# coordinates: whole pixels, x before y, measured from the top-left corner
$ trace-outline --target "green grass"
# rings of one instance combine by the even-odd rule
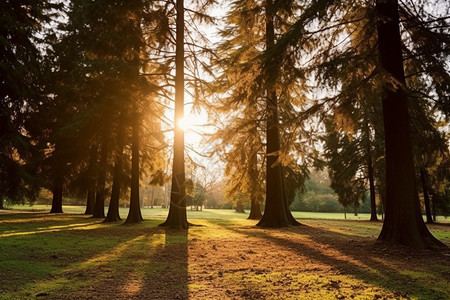
[[[355,241],[360,245],[373,243],[381,228],[381,222],[376,223],[357,220],[332,219],[333,214],[293,212],[307,226],[282,230],[263,230],[255,228],[255,221],[245,219],[248,214],[239,214],[229,210],[187,211],[191,222],[200,226],[190,228],[188,232],[166,230],[157,226],[167,216],[167,209],[143,209],[144,222],[134,226],[125,226],[120,223],[104,224],[99,220],[83,215],[84,207],[64,206],[65,214],[48,214],[49,207],[36,205],[30,209],[39,210],[33,213],[11,213],[0,214],[0,299],[14,299],[57,298],[61,295],[71,299],[96,298],[129,298],[137,290],[148,298],[159,299],[185,298],[193,292],[197,297],[248,298],[247,289],[264,298],[297,298],[291,295],[302,295],[306,298],[336,299],[342,296],[349,297],[359,291],[364,294],[359,299],[372,299],[377,296],[400,298],[407,293],[414,299],[439,299],[450,295],[446,274],[450,274],[450,265],[430,260],[422,254],[416,259],[422,261],[418,265],[401,261],[403,256],[390,258],[388,253],[379,255],[380,262],[363,256],[374,255],[368,247],[362,248],[361,259],[357,248],[347,253],[347,247],[333,253],[334,241],[344,240],[344,246]],[[290,250],[290,256],[305,255],[307,264],[314,260],[323,265],[331,265],[318,272],[276,269],[276,265],[257,267],[265,260],[248,261],[257,252],[266,253],[266,243],[276,244],[281,254]],[[429,228],[436,237],[450,245],[450,233],[447,225],[434,225]],[[366,267],[360,267],[345,262],[345,258],[335,258],[336,253],[349,257],[356,256]],[[193,257],[191,253],[208,257],[204,265],[195,266],[202,261]],[[219,262],[231,269],[218,276]],[[236,248],[224,249],[226,241],[237,241]],[[245,244],[252,239],[257,248],[246,249]],[[222,290],[215,288],[213,284],[227,286]],[[121,217],[126,217],[127,209],[121,209]],[[241,259],[237,253],[245,253],[247,260]],[[324,245],[317,250],[310,243]],[[18,206],[13,208],[23,210],[31,208]],[[240,267],[239,263],[250,263],[245,267]],[[213,278],[206,282],[200,278]],[[401,294],[391,294],[398,290]]]
[[[239,213],[235,213],[234,210],[228,209],[205,209],[201,211],[190,210],[188,206],[187,210],[188,218],[199,219],[246,219],[248,215],[248,210],[245,214]],[[295,218],[304,219],[326,219],[345,220],[343,213],[305,212],[292,211],[292,213]],[[144,218],[149,218],[164,219],[167,215],[169,209],[155,208],[142,208],[141,210]],[[27,205],[15,205],[8,207],[8,209],[35,212],[49,212],[52,206],[48,205],[35,205],[31,206]],[[64,206],[62,210],[66,213],[75,214],[83,214],[85,210],[85,206]],[[346,213],[346,220],[370,220],[370,214],[366,213],[361,213],[356,216],[352,213]],[[450,219],[443,216],[437,216],[437,221],[443,223],[450,223]],[[128,208],[120,208],[119,210],[122,218],[126,218],[128,212]],[[377,216],[381,221],[381,215]],[[107,208],[105,208],[105,215],[107,212]]]

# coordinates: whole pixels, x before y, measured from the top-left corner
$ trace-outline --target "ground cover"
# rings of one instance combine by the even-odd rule
[[[273,230],[258,229],[254,225],[255,221],[246,220],[244,215],[223,210],[196,212],[189,212],[190,221],[200,226],[191,227],[188,232],[168,230],[156,226],[165,218],[163,210],[143,213],[147,220],[139,225],[127,226],[120,223],[106,224],[78,213],[53,215],[40,212],[19,213],[12,211],[0,211],[0,299],[133,299],[299,299],[450,299],[450,251],[433,252],[425,250],[414,252],[409,249],[374,243],[382,224],[359,220],[300,219],[304,226]],[[450,227],[448,223],[429,226],[430,230],[446,244],[450,246]]]

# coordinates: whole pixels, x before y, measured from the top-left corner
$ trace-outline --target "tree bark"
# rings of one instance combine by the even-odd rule
[[[249,215],[248,219],[255,220],[260,220],[262,216],[261,210],[261,206],[258,200],[256,197],[252,197],[251,200],[251,206]]]
[[[249,176],[251,181],[255,182],[255,186],[251,186],[251,204],[250,211],[248,219],[255,220],[260,220],[262,217],[260,201],[260,192],[258,186],[259,175],[258,164],[258,156],[257,152],[252,152],[250,159],[250,165]],[[253,134],[258,134],[256,126],[253,131]]]
[[[109,131],[105,130],[102,143],[100,156],[100,160],[99,164],[96,191],[95,205],[94,207],[93,218],[105,218],[104,207],[105,200],[106,194],[106,181],[107,163],[107,159],[109,148]]]
[[[88,171],[88,190],[86,206],[85,214],[90,215],[92,215],[94,211],[95,200],[96,180],[97,158],[98,149],[98,145],[96,143],[91,146],[90,153],[90,155]]]
[[[379,241],[386,241],[396,244],[400,244],[415,248],[434,248],[444,245],[434,238],[428,230],[422,218],[416,184],[410,133],[410,124],[408,111],[405,80],[403,66],[399,25],[398,4],[397,0],[377,0],[376,5],[378,37],[378,46],[381,64],[384,69],[401,87],[386,86],[382,102],[384,122],[386,161],[386,204],[385,219],[382,230],[378,238]]]
[[[425,169],[421,167],[420,171],[421,181],[423,194],[424,196],[424,200],[426,215],[427,223],[434,223],[433,220],[430,205],[430,199],[426,182],[426,178],[427,174]]]
[[[279,128],[278,103],[276,92],[273,85],[279,75],[271,68],[278,63],[275,61],[270,64],[271,70],[269,70],[269,64],[266,64],[266,103],[267,115],[266,138],[266,199],[264,213],[261,219],[256,226],[273,228],[290,226],[297,223],[290,212],[284,187],[284,181],[282,167],[278,161],[281,144]],[[274,6],[271,0],[266,0],[266,50],[271,49],[274,45],[275,41],[274,24]]]
[[[433,220],[435,222],[437,221],[436,216],[437,215],[436,208],[436,204],[435,197],[433,197],[431,203],[431,207]],[[431,195],[433,196],[433,194]]]
[[[184,153],[184,131],[177,123],[184,118],[184,0],[176,0],[176,9],[177,13],[176,20],[176,64],[175,87],[175,107],[174,130],[174,152],[172,174],[172,181],[169,212],[166,221],[159,225],[180,229],[187,229],[189,225],[187,220],[186,205],[185,176]]]
[[[58,142],[55,142],[55,152],[53,166],[53,191],[52,207],[50,213],[63,213],[62,204],[62,199],[64,179],[64,163],[61,157]]]
[[[129,224],[132,223],[138,223],[144,220],[143,219],[140,208],[139,189],[139,178],[140,174],[139,165],[139,135],[140,121],[140,117],[135,106],[134,105],[133,113],[132,136],[132,165],[131,184],[130,207],[128,216],[125,223]]]
[[[123,174],[122,176],[123,164],[124,130],[124,122],[121,120],[119,123],[117,134],[117,143],[115,157],[114,176],[111,194],[110,203],[108,209],[107,215],[104,222],[111,222],[122,221],[119,213],[119,206],[120,194],[122,182]],[[120,118],[123,118],[122,114]]]
[[[235,212],[240,213],[245,213],[245,211],[243,205],[241,201],[239,201],[236,203]]]
[[[374,178],[374,172],[372,160],[372,156],[371,147],[369,143],[368,148],[368,162],[367,160],[368,168],[368,172],[369,184],[370,194],[371,212],[371,216],[370,221],[378,221],[377,214],[376,200],[376,196]]]

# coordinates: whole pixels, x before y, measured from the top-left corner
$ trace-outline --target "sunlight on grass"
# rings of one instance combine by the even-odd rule
[[[123,243],[120,245],[103,253],[84,262],[80,265],[80,270],[85,268],[92,267],[97,267],[102,264],[108,263],[117,258],[133,244],[136,242],[145,238],[145,235],[142,235]]]
[[[91,225],[86,225],[86,223],[81,223],[79,224],[72,224],[59,226],[43,227],[36,228],[36,230],[32,231],[26,231],[7,233],[0,234],[0,237],[8,237],[25,235],[29,235],[45,233],[72,230],[76,229],[77,230],[90,230],[98,228],[102,227],[100,226],[102,225],[98,223]]]
[[[200,299],[241,298],[324,299],[353,298],[358,299],[391,298],[444,299],[450,292],[444,276],[450,271],[449,265],[411,264],[399,257],[380,256],[385,252],[371,252],[367,243],[376,240],[372,237],[380,232],[381,222],[306,219],[300,221],[307,226],[292,227],[283,229],[263,229],[255,227],[256,221],[246,219],[247,215],[227,210],[189,211],[189,221],[196,225],[185,231],[168,230],[155,226],[161,222],[159,218],[147,220],[137,225],[105,224],[84,215],[70,215],[26,214],[5,216],[0,225],[0,242],[5,254],[0,261],[0,274],[8,274],[0,278],[0,299],[29,299],[40,295],[54,299],[61,298],[79,299],[101,297],[106,295],[123,298],[141,298],[164,299],[187,298]],[[450,236],[448,226],[437,225],[429,227],[444,237]],[[166,212],[160,208],[157,214]]]

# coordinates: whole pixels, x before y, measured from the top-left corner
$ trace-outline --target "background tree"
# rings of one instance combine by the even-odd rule
[[[26,199],[33,201],[38,191],[38,187],[42,184],[37,176],[42,157],[38,150],[33,123],[38,120],[37,114],[41,108],[41,103],[45,101],[45,63],[42,50],[46,48],[46,39],[52,32],[45,32],[45,27],[55,18],[59,5],[53,4],[48,1],[33,2],[25,1],[4,1],[0,6],[1,11],[0,18],[1,43],[0,56],[1,61],[0,72],[0,207],[3,207],[3,200],[15,203],[22,203]]]

